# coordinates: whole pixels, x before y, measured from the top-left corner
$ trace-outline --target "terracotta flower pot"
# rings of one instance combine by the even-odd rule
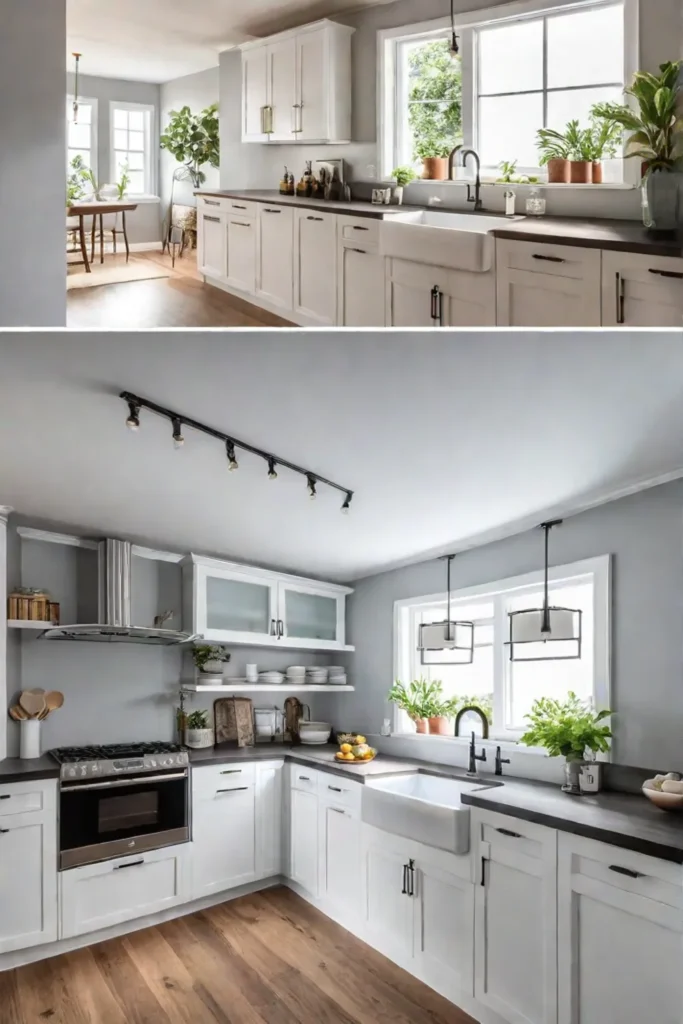
[[[576,184],[587,184],[592,182],[592,168],[593,166],[591,161],[578,161],[572,160],[570,163],[570,182]]]
[[[603,174],[603,165],[601,161],[594,161],[592,164],[592,182],[595,184],[602,184],[604,179]]]
[[[436,158],[424,158],[423,163],[423,179],[443,181],[448,179],[448,158],[434,157]]]
[[[428,731],[428,721],[425,719],[415,719],[416,730],[418,734],[426,734]]]
[[[452,728],[449,719],[444,717],[433,717],[429,719],[429,733],[435,735],[452,735]]]
[[[570,164],[568,159],[550,159],[547,164],[548,174],[548,183],[569,183],[570,179]]]

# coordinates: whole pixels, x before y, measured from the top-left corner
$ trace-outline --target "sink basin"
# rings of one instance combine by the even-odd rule
[[[489,233],[514,218],[424,210],[395,215],[382,221],[380,227],[380,253],[385,256],[425,263],[435,266],[485,273],[493,268],[495,240]]]
[[[364,822],[387,832],[418,840],[428,845],[458,854],[468,853],[470,843],[470,809],[461,802],[462,794],[491,787],[475,780],[470,781],[417,774],[386,778],[367,778],[362,790],[361,816]]]

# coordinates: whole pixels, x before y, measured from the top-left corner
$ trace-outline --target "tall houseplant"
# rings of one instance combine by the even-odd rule
[[[189,106],[184,106],[178,111],[170,111],[170,120],[160,139],[161,148],[170,152],[185,169],[186,176],[195,188],[199,188],[206,180],[206,175],[202,169],[207,164],[216,169],[219,165],[219,129],[218,104],[212,104],[197,114],[193,114]]]
[[[575,794],[580,792],[579,779],[581,768],[585,762],[586,750],[593,754],[606,753],[609,749],[612,731],[604,721],[614,713],[609,710],[595,711],[586,703],[579,700],[575,693],[570,691],[565,701],[543,698],[535,700],[530,714],[525,716],[531,725],[519,742],[528,746],[544,747],[551,757],[562,756],[566,759],[564,792]]]

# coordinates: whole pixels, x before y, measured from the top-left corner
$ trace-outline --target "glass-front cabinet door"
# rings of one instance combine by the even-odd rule
[[[320,650],[328,649],[333,650],[345,646],[345,595],[314,585],[279,582],[279,627],[282,636],[304,648],[308,647]]]
[[[198,565],[196,595],[197,631],[203,634],[206,640],[220,642],[268,642],[277,643],[278,624],[277,605],[277,582],[267,578],[231,570],[215,569]]]

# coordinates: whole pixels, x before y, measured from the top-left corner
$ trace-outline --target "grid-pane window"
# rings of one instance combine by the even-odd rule
[[[73,97],[67,97],[66,107],[67,125],[67,169],[70,170],[73,158],[77,156],[81,157],[85,166],[91,169],[96,173],[96,157],[94,141],[95,115],[93,102],[79,101],[77,120],[74,120]]]
[[[462,140],[462,70],[460,58],[453,60],[449,48],[449,40],[440,36],[403,42],[398,49],[398,85],[400,92],[400,105],[404,115],[400,122],[396,161],[397,165],[412,165],[424,156],[441,155],[432,147],[441,144],[447,152]]]
[[[151,113],[149,109],[115,106],[112,110],[113,173],[114,181],[118,182],[125,169],[129,178],[127,192],[131,194],[143,194],[151,192],[152,184],[150,179],[151,157]]]

